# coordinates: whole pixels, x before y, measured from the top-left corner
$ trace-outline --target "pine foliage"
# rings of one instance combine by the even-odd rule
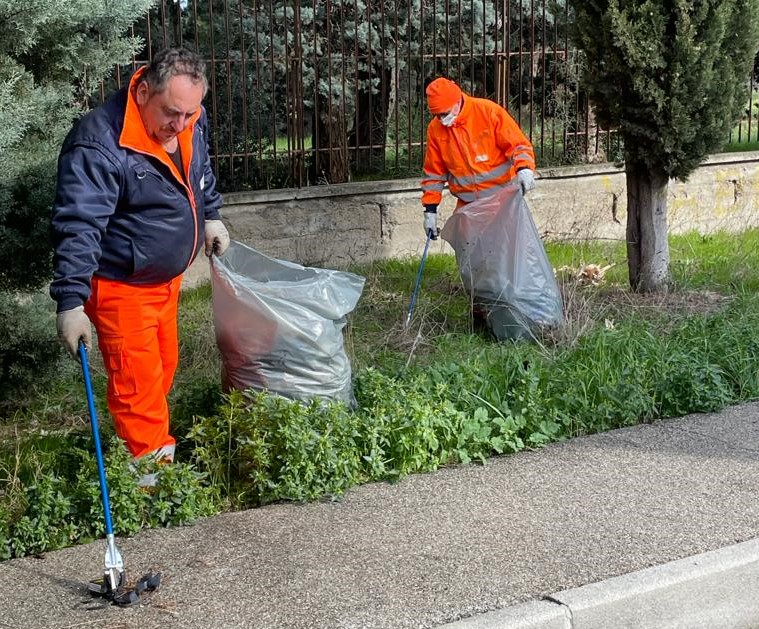
[[[599,123],[620,129],[624,142],[627,161],[684,180],[706,156],[724,144],[731,127],[739,118],[748,96],[748,79],[759,40],[759,0],[571,0],[576,16],[576,40],[588,59],[585,83]]]
[[[0,277],[0,290],[36,288],[50,279],[49,213],[53,201],[56,160],[60,145],[73,121],[86,107],[87,98],[117,63],[125,63],[140,49],[142,41],[128,35],[129,27],[152,6],[154,0],[120,0],[114,3],[103,0],[0,0],[0,108]]]

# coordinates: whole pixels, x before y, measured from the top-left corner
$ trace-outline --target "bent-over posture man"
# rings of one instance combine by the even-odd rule
[[[91,322],[95,327],[108,378],[107,403],[118,433],[136,459],[150,454],[160,461],[173,461],[175,441],[169,431],[168,395],[178,361],[177,310],[181,276],[204,245],[206,255],[222,254],[229,244],[229,235],[220,218],[221,199],[209,161],[207,116],[201,104],[208,88],[204,63],[197,55],[185,49],[166,49],[157,54],[150,64],[135,73],[128,86],[76,122],[63,145],[58,162],[57,192],[52,215],[54,246],[54,278],[49,292],[57,304],[57,333],[72,356],[76,357],[80,340],[91,346]]]
[[[425,233],[435,240],[438,236],[437,211],[446,182],[451,193],[458,198],[457,208],[488,195],[509,183],[516,177],[524,195],[534,188],[535,157],[532,145],[519,126],[504,108],[492,101],[467,95],[451,80],[441,77],[431,82],[426,89],[427,105],[434,117],[428,125],[423,179],[421,183]]]

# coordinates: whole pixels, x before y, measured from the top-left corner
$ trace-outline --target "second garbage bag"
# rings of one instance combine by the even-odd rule
[[[239,242],[233,242],[222,257],[212,256],[211,271],[215,333],[223,364],[223,384],[226,388],[267,390],[292,399],[307,400],[315,397],[353,404],[350,363],[344,349],[342,330],[346,323],[346,315],[354,309],[363,289],[365,278],[346,272],[302,266],[292,262],[271,258]]]
[[[553,271],[531,215],[518,186],[510,185],[487,197],[468,204],[456,210],[446,223],[440,235],[454,248],[462,279],[475,308],[486,314],[488,326],[498,340],[526,338],[534,338],[539,327],[560,326],[563,322],[562,300]]]

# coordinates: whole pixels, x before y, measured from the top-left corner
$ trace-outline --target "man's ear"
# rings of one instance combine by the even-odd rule
[[[137,86],[135,90],[135,100],[139,106],[144,106],[149,99],[150,95],[150,89],[147,81],[141,81]]]

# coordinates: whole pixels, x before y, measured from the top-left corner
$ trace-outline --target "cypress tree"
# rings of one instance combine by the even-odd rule
[[[634,290],[654,291],[667,287],[669,258],[667,239],[667,191],[669,178],[684,180],[709,153],[721,149],[747,100],[749,77],[759,38],[759,0],[570,0],[576,17],[575,43],[587,54],[587,69],[583,81],[600,124],[620,132],[624,143],[627,190],[627,247],[630,284]]]

